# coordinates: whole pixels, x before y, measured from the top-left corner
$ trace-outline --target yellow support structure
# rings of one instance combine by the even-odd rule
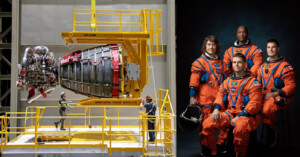
[[[122,53],[122,59],[123,63],[134,63],[140,67],[140,80],[122,81],[121,88],[124,95],[128,91],[134,99],[140,97],[143,89],[148,82],[149,67],[147,65],[147,56],[155,56],[164,55],[162,36],[162,11],[158,9],[127,10],[95,9],[96,4],[95,0],[91,0],[91,9],[74,9],[73,14],[73,32],[62,32],[60,37],[64,38],[66,44],[117,44],[122,46],[127,53]],[[88,15],[90,15],[90,19],[83,19]],[[131,21],[125,21],[122,19],[131,19]]]
[[[72,148],[94,148],[107,149],[110,155],[115,151],[141,151],[144,156],[173,156],[172,145],[174,132],[176,131],[171,125],[175,120],[175,115],[173,111],[168,93],[168,90],[159,89],[156,96],[154,97],[153,102],[158,105],[157,109],[159,114],[154,116],[149,116],[144,112],[138,112],[134,115],[124,115],[124,113],[112,116],[108,114],[107,109],[113,109],[120,111],[126,108],[138,109],[140,107],[136,103],[124,100],[124,102],[115,100],[107,101],[101,103],[109,103],[106,105],[91,105],[87,106],[75,105],[73,112],[65,117],[67,130],[63,131],[56,129],[52,122],[62,117],[45,116],[42,114],[50,112],[48,110],[57,110],[57,106],[47,106],[43,107],[37,106],[30,106],[26,108],[26,112],[9,112],[5,115],[0,117],[2,123],[5,127],[1,127],[1,137],[5,139],[1,143],[1,152],[6,149],[19,149],[30,148],[38,152],[38,149],[43,148],[67,148],[70,153]],[[24,127],[18,127],[16,132],[8,132],[8,129],[12,129],[14,127],[8,127],[6,121],[10,119],[19,119],[25,122],[30,119],[36,120],[31,122],[31,124],[27,123]],[[155,120],[155,133],[156,139],[153,144],[149,144],[148,140],[148,135],[149,131],[147,125],[150,118]],[[26,144],[22,143],[18,144],[17,141],[25,135],[30,135],[35,140]],[[104,111],[102,116],[98,116],[92,115],[92,111],[98,109],[103,109]],[[116,146],[115,143],[135,143],[136,145],[128,147],[124,146]],[[8,134],[14,134],[18,135],[17,138],[8,142]],[[50,121],[51,125],[47,125],[40,123],[41,119],[44,122]],[[122,121],[128,122],[135,125],[126,125],[122,124]],[[126,105],[115,105],[112,103],[129,103]],[[43,145],[38,142],[39,136],[43,141]],[[142,99],[132,99],[140,103]],[[73,106],[77,103],[70,103],[69,105]],[[135,132],[129,131],[135,128]],[[158,149],[164,147],[163,151]],[[102,124],[94,124],[96,123],[100,122]],[[20,116],[12,116],[14,115],[22,115]],[[129,130],[122,128],[130,128]],[[162,142],[162,146],[158,145]],[[152,150],[149,148],[154,147]],[[80,122],[80,124],[74,124]]]
[[[141,65],[141,59],[137,52],[133,46],[133,45],[130,41],[129,39],[124,39],[123,43],[122,44],[122,45],[130,57],[132,58],[133,62],[134,63],[138,65]]]
[[[113,42],[118,43],[122,42],[121,40],[126,39],[136,40],[146,38],[150,40],[149,50],[147,50],[147,55],[157,56],[165,54],[164,53],[162,37],[162,11],[159,9],[153,9],[131,10],[119,10],[99,9],[95,9],[96,4],[95,0],[91,0],[91,9],[74,9],[73,14],[73,32],[62,32],[62,36],[65,40],[66,44],[73,44],[104,43],[108,44]],[[90,15],[91,20],[82,20],[86,15]],[[129,18],[133,20],[129,22],[124,22],[122,18]],[[79,33],[79,36],[74,34],[72,33]],[[119,40],[109,40],[112,39],[117,39],[121,39]],[[118,19],[114,21],[109,19],[117,19]]]
[[[95,13],[96,5],[96,0],[91,0],[91,30],[95,30],[96,26],[96,11]]]
[[[129,98],[131,99],[125,98],[104,98],[91,97],[84,99],[77,103],[77,105],[89,105],[106,106],[112,105],[115,106],[125,106],[123,107],[130,106],[139,106],[141,101],[141,98]]]

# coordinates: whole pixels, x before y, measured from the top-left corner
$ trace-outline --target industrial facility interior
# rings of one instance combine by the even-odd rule
[[[1,156],[6,157],[47,157],[116,156],[176,156],[176,120],[175,37],[175,2],[164,0],[64,0],[0,0],[0,66]],[[141,104],[146,97],[151,95],[153,103],[157,105],[154,117],[148,114]],[[62,115],[59,106],[65,95],[66,99],[66,115]],[[155,135],[155,140],[151,141],[148,136],[153,131]],[[150,122],[154,124],[154,129],[149,129]],[[62,122],[58,128],[56,121]]]

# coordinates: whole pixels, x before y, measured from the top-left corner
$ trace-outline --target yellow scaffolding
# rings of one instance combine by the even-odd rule
[[[65,40],[65,44],[116,44],[121,45],[126,52],[126,54],[122,51],[121,60],[125,63],[134,63],[140,67],[140,80],[130,80],[128,79],[121,81],[121,88],[124,95],[129,90],[133,98],[139,98],[144,87],[148,82],[148,72],[149,68],[147,65],[147,56],[158,56],[164,54],[162,35],[162,11],[159,9],[126,10],[121,10],[95,9],[95,3],[92,2],[91,9],[73,9],[73,32],[62,32],[61,35]],[[148,38],[149,42],[147,44]],[[120,69],[124,68],[124,66]]]
[[[149,49],[146,50],[148,56],[152,55],[153,56],[163,55],[164,53],[162,35],[162,11],[159,9],[126,10],[94,9],[92,6],[92,9],[73,9],[73,32],[62,32],[61,35],[65,40],[66,44],[118,44],[126,45],[123,43],[128,41],[132,44],[140,45],[142,39],[150,39]],[[90,18],[92,20],[86,20]],[[129,20],[131,22],[125,22]]]
[[[73,9],[73,28],[72,32],[62,32],[61,37],[65,39],[65,44],[117,44],[122,46],[126,52],[126,54],[122,51],[121,57],[122,63],[134,63],[140,67],[140,80],[132,80],[124,78],[123,73],[125,67],[121,66],[120,70],[122,80],[120,82],[121,95],[124,94],[131,93],[132,98],[139,98],[144,87],[148,82],[148,72],[149,68],[147,65],[147,56],[155,56],[164,55],[163,41],[162,36],[162,11],[159,9],[126,10],[106,9],[96,9],[96,0],[91,0],[91,9]],[[148,38],[149,42],[147,44]]]
[[[69,153],[72,148],[94,148],[107,149],[111,156],[113,151],[140,151],[144,154],[141,156],[156,156],[160,155],[173,156],[172,146],[175,129],[172,129],[172,122],[174,125],[175,119],[175,115],[173,111],[171,102],[169,100],[169,91],[161,89],[160,88],[152,102],[158,105],[157,111],[158,115],[153,116],[149,116],[144,112],[139,112],[136,116],[132,115],[129,117],[120,115],[120,109],[131,108],[139,108],[139,105],[122,105],[124,106],[109,105],[75,106],[74,113],[67,114],[65,124],[67,130],[63,131],[52,130],[48,131],[42,129],[49,128],[55,128],[54,125],[49,125],[41,124],[41,120],[46,120],[47,124],[52,119],[58,119],[62,117],[43,116],[47,110],[57,110],[57,107],[53,106],[47,106],[43,107],[37,106],[33,106],[27,107],[25,112],[8,112],[3,116],[0,117],[2,126],[1,127],[1,137],[4,141],[1,140],[1,153],[4,149],[25,148],[33,148],[36,153],[39,148],[68,148]],[[155,119],[155,130],[153,130],[158,138],[153,142],[149,142],[155,145],[155,151],[149,151],[148,132],[148,119]],[[112,146],[116,142],[120,142],[120,137],[128,137],[129,142],[139,144],[134,147],[125,148]],[[33,143],[19,144],[15,142],[24,135],[32,135],[34,138]],[[11,119],[19,119],[24,122],[24,127],[10,127],[7,122]],[[128,132],[116,131],[116,128],[134,128],[139,131],[135,134]],[[107,108],[115,108],[118,112],[118,116],[111,116],[107,114]],[[103,109],[103,116],[97,116],[91,115],[91,110],[95,110],[98,109]],[[135,125],[122,125],[120,121],[134,121],[138,123]],[[19,136],[12,141],[8,141],[8,137],[11,133]],[[158,151],[158,144],[162,144],[162,145],[164,151]],[[84,123],[79,125],[74,123],[84,119]],[[45,140],[44,144],[40,144],[39,137]],[[79,128],[83,129],[80,133],[73,128]],[[89,130],[90,127],[98,129],[99,130]],[[98,124],[93,124],[92,120],[100,123]],[[10,129],[14,129],[17,131],[7,131]],[[82,138],[83,133],[87,138]],[[55,144],[55,140],[61,141]],[[97,139],[92,139],[96,135]],[[91,139],[94,143],[90,143]],[[51,144],[47,142],[51,140]],[[64,140],[64,144],[60,142]],[[82,110],[84,112],[77,112]],[[131,137],[137,137],[137,139]],[[70,104],[75,105],[75,103]]]

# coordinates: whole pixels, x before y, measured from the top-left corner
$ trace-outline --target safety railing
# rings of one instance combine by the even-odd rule
[[[103,32],[107,33],[107,36],[112,35],[115,33],[124,33],[133,35],[137,33],[150,33],[149,46],[147,50],[147,55],[158,56],[164,54],[162,34],[162,11],[159,9],[154,9],[132,10],[119,10],[97,9],[73,9],[73,32]],[[86,36],[91,38],[94,36]]]
[[[165,153],[171,156],[173,156],[173,154],[172,153],[168,154],[168,152],[174,152],[172,151],[173,145],[173,141],[171,140],[175,138],[171,136],[175,135],[173,133],[175,130],[172,129],[172,124],[174,124],[174,119],[175,115],[174,112],[170,98],[168,89],[159,89],[155,96],[153,100],[153,103],[158,105],[158,117],[156,123],[155,130],[162,130],[158,132],[155,133],[159,133],[164,136],[165,149]],[[156,154],[151,154],[154,155],[158,155]]]
[[[53,130],[54,126],[48,123],[53,124],[54,120],[62,118],[58,116],[45,116],[44,114],[53,113],[53,110],[57,110],[57,106],[47,106],[43,107],[37,106],[31,106],[26,108],[26,112],[8,112],[3,116],[0,117],[1,121],[1,137],[4,141],[1,140],[1,153],[4,149],[15,148],[34,148],[35,152],[40,148],[68,148],[69,153],[72,148],[76,148],[80,147],[91,148],[107,149],[111,156],[113,151],[126,151],[126,149],[122,149],[114,146],[114,137],[135,137],[137,145],[127,151],[142,151],[143,156],[159,156],[157,155],[173,156],[172,146],[175,129],[173,129],[171,124],[175,116],[171,107],[166,107],[170,104],[168,94],[168,90],[160,90],[154,99],[154,103],[157,103],[158,107],[156,116],[149,116],[143,112],[138,112],[137,115],[129,117],[121,116],[120,112],[126,108],[138,108],[138,106],[75,106],[75,109],[65,117],[65,127],[67,130],[63,131]],[[101,136],[101,140],[96,140],[96,143],[86,142],[79,144],[72,141],[77,133],[75,128],[85,129],[83,133],[87,136],[94,134],[98,134]],[[46,137],[49,136],[63,136],[64,142],[52,143],[50,144],[45,141],[41,141],[41,137]],[[31,135],[35,138],[32,143],[20,144],[17,143],[18,139],[25,135]],[[24,127],[14,127],[8,126],[7,121],[13,119],[19,119],[24,122]],[[116,128],[133,128],[137,130],[137,132],[115,132]],[[148,130],[148,120],[150,119],[155,120],[155,130]],[[153,142],[149,142],[148,132],[155,132],[155,137],[159,137]],[[103,113],[103,116],[95,116],[91,112],[96,110],[101,109]],[[117,110],[117,116],[109,115],[107,111],[109,109],[113,109]],[[8,136],[11,135],[19,135],[18,137],[8,142]],[[134,125],[124,125],[123,121],[131,121]]]

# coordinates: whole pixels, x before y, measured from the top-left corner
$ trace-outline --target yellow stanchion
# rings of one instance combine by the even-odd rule
[[[57,106],[44,106],[46,107],[32,106],[26,108],[26,112],[12,112],[0,117],[4,128],[1,128],[1,137],[5,139],[0,144],[2,153],[4,149],[19,148],[33,148],[36,153],[39,148],[68,148],[69,153],[74,148],[96,148],[94,147],[100,148],[104,153],[104,147],[108,149],[110,156],[113,151],[142,151],[143,155],[172,155],[172,135],[176,130],[171,128],[171,123],[175,116],[172,109],[170,99],[168,94],[168,90],[163,90],[159,89],[156,96],[154,98],[154,103],[158,104],[158,115],[153,116],[149,116],[144,112],[138,112],[137,115],[121,116],[120,111],[124,108],[139,108],[139,106],[130,105],[124,106],[103,105],[99,106],[94,105],[86,106],[75,106],[74,111],[81,108],[81,112],[72,113],[64,117],[68,122],[67,131],[57,131],[53,125],[48,126],[41,123],[40,122],[45,119],[56,119],[61,117],[59,116],[46,116],[42,115],[51,110],[57,110]],[[8,119],[35,120],[31,124],[27,123],[21,127],[7,127],[7,121]],[[35,140],[31,143],[26,145],[16,143],[21,137],[29,134]],[[127,142],[136,143],[137,147],[124,148],[124,149],[113,144],[117,142],[123,142],[129,143]],[[150,144],[148,141],[148,136],[149,132],[155,132],[156,142]],[[156,119],[154,130],[148,130],[148,119]],[[103,109],[103,116],[94,116],[91,111],[98,108]],[[119,115],[113,116],[107,115],[107,106],[117,111]],[[15,134],[20,135],[15,139],[9,142],[14,145],[9,144],[7,139],[9,134]],[[131,131],[120,129],[122,131],[114,131],[118,128],[134,128],[138,131],[134,133]],[[123,121],[133,121],[137,123],[134,125],[123,125]],[[72,119],[81,119],[86,121],[84,123],[75,125],[75,122],[80,123],[80,121],[75,121]],[[42,146],[38,141],[39,136],[44,141]],[[55,139],[59,139],[66,143],[56,143]],[[20,130],[8,132],[8,128]],[[94,122],[100,122],[101,124],[95,126]],[[73,128],[79,128],[82,130],[70,130]],[[162,151],[158,150],[159,147],[165,149]],[[92,128],[88,128],[87,125],[92,125]],[[158,144],[162,142],[162,146]],[[106,124],[107,119],[109,122]],[[78,144],[79,141],[82,144]]]

